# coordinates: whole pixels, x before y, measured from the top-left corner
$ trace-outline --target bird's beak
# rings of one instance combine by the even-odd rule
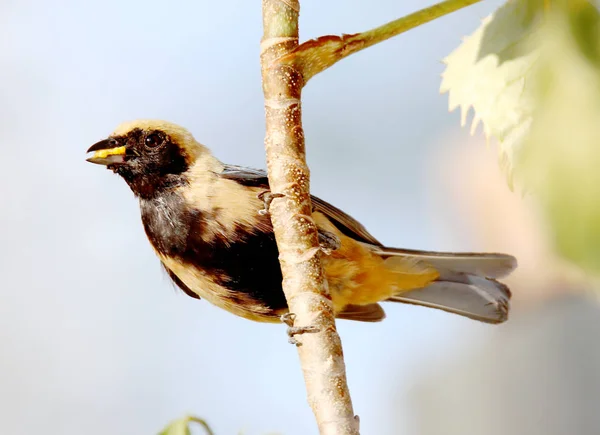
[[[92,156],[86,159],[89,162],[108,166],[109,165],[121,164],[125,162],[126,146],[115,146],[115,140],[106,139],[101,141],[100,141],[90,147],[87,151],[87,153],[94,152]]]

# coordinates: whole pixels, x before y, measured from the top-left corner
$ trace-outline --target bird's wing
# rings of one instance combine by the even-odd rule
[[[311,195],[311,199],[313,207],[313,211],[317,211],[322,213],[327,216],[332,223],[345,235],[359,241],[380,247],[383,245],[373,236],[368,232],[366,228],[355,219],[336,207],[325,201],[317,197]]]
[[[266,171],[257,169],[234,165],[224,165],[223,171],[218,175],[222,178],[234,180],[243,185],[254,187],[260,187],[265,189],[265,190],[269,188],[268,177]]]
[[[367,231],[365,227],[356,220],[341,210],[327,202],[311,194],[311,199],[313,207],[313,211],[317,211],[327,216],[334,225],[345,235],[359,241],[381,247],[381,243]],[[235,180],[244,185],[263,188],[267,190],[269,186],[267,174],[264,170],[248,168],[234,165],[225,165],[223,172],[219,175],[224,178]]]

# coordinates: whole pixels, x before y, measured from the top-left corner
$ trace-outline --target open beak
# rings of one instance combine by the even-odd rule
[[[126,146],[119,146],[114,140],[108,139],[100,141],[90,147],[87,151],[87,153],[94,152],[92,156],[86,159],[88,162],[107,166],[109,165],[122,164],[125,162]]]

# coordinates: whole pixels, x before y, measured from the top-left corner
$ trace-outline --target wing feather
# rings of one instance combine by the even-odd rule
[[[311,200],[313,207],[313,211],[317,211],[327,216],[334,225],[345,235],[359,241],[381,247],[383,246],[375,237],[371,235],[363,225],[346,213],[329,203],[311,194]],[[238,181],[242,184],[253,187],[259,187],[268,190],[269,186],[267,174],[264,170],[250,168],[234,165],[225,165],[221,177]]]

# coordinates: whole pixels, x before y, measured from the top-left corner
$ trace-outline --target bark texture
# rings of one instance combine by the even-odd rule
[[[320,330],[315,333],[306,333],[296,338],[299,342],[298,350],[306,385],[308,401],[315,415],[321,434],[340,434],[359,435],[358,420],[354,415],[351,399],[347,385],[341,341],[337,333],[332,305],[320,261],[321,252],[319,248],[317,228],[311,217],[311,206],[309,184],[309,170],[306,164],[304,138],[301,119],[301,92],[304,82],[301,73],[292,65],[281,64],[280,59],[298,46],[298,28],[299,0],[263,0],[263,17],[264,35],[261,44],[261,61],[266,117],[266,147],[267,163],[271,192],[285,195],[273,200],[269,209],[280,254],[280,259],[283,275],[283,287],[291,313],[295,314],[295,326],[315,326]]]
[[[359,435],[359,422],[354,413],[347,383],[341,342],[336,330],[334,314],[326,280],[320,263],[321,251],[319,247],[317,228],[311,216],[309,170],[306,164],[304,136],[301,115],[301,90],[310,78],[347,56],[424,23],[481,0],[448,0],[374,29],[354,35],[324,36],[299,45],[298,19],[300,7],[299,0],[262,0],[264,34],[261,43],[261,64],[266,117],[266,149],[268,173],[273,200],[269,209],[280,254],[280,261],[283,274],[283,288],[290,310],[295,316],[294,327],[316,327],[318,332],[306,333],[298,337],[298,350],[305,380],[308,401],[313,410],[321,435]]]

